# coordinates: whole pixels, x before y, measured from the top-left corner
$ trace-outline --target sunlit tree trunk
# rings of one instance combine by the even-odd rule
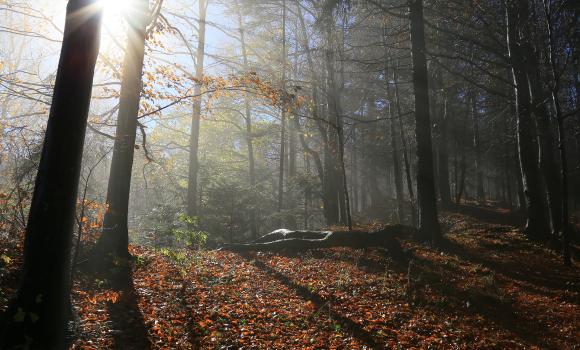
[[[419,214],[418,219],[418,238],[422,240],[440,241],[441,233],[437,215],[432,146],[431,125],[429,110],[428,76],[426,59],[423,8],[423,0],[409,0],[411,44],[413,75],[412,79],[415,99],[414,103],[415,111],[418,164],[417,175],[417,185]]]
[[[202,82],[204,71],[205,45],[206,19],[207,5],[206,0],[199,0],[198,40],[196,52],[196,78],[197,82],[194,91],[195,98],[193,102],[193,108],[190,132],[189,149],[188,189],[187,196],[187,215],[193,217],[198,215],[198,187],[199,163],[198,155],[199,151],[199,141],[202,100],[201,94],[202,90]]]
[[[114,147],[108,185],[106,202],[108,207],[104,218],[102,233],[92,253],[94,266],[105,267],[118,258],[125,259],[129,257],[128,246],[128,213],[132,170],[141,93],[142,89],[142,74],[145,51],[146,29],[149,18],[148,0],[139,0],[131,10],[131,14],[127,16],[128,24],[127,43],[123,65],[123,73]]]
[[[24,259],[21,284],[16,296],[2,316],[0,327],[0,348],[64,349],[66,326],[70,310],[70,271],[71,245],[84,140],[92,89],[92,85],[99,44],[102,9],[97,0],[69,0],[63,40],[48,122],[30,210],[24,245]]]

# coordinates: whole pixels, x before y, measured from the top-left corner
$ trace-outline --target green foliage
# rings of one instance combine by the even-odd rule
[[[198,229],[200,221],[198,217],[193,217],[182,214],[178,216],[180,225],[171,231],[177,241],[183,244],[188,248],[192,248],[198,250],[203,248],[207,242],[208,234],[202,230]]]

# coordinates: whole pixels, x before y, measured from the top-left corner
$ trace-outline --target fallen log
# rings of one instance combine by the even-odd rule
[[[414,228],[402,225],[392,225],[373,232],[347,231],[304,231],[280,229],[267,234],[250,243],[237,243],[225,244],[219,249],[237,252],[260,251],[278,251],[283,250],[302,251],[313,249],[336,247],[365,248],[372,247],[385,248],[393,254],[405,254],[402,250],[399,243],[395,238],[408,237],[414,233]]]

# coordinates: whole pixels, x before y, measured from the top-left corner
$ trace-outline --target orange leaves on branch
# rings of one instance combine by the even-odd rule
[[[296,94],[300,90],[297,86],[293,91],[283,91],[270,82],[261,78],[257,73],[251,72],[242,75],[214,76],[206,75],[200,78],[192,76],[184,70],[181,65],[171,65],[155,66],[154,70],[146,70],[143,74],[143,87],[140,111],[140,115],[150,115],[161,111],[168,107],[179,104],[190,103],[205,96],[208,105],[222,97],[241,97],[247,94],[265,101],[270,105],[290,110],[303,104],[307,99]]]

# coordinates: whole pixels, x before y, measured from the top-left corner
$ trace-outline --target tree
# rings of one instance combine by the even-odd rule
[[[281,108],[281,112],[280,119],[281,117],[280,150],[279,175],[278,178],[278,212],[281,213],[284,208],[284,170],[286,154],[286,116],[287,102],[285,98],[283,98],[283,102]],[[286,27],[287,13],[286,0],[282,0],[282,48],[281,65],[282,69],[281,86],[281,90],[284,92],[286,88],[286,63],[287,59],[286,36]],[[280,223],[284,223],[282,219]]]
[[[187,215],[191,217],[198,215],[198,195],[197,187],[199,167],[198,154],[201,111],[202,104],[201,91],[202,82],[204,71],[205,45],[206,19],[207,5],[205,0],[199,0],[198,42],[196,53],[196,85],[194,89],[194,94],[195,98],[193,108],[190,133],[189,152],[189,166],[188,181],[187,204]]]
[[[64,349],[66,325],[70,311],[70,264],[72,237],[84,139],[90,103],[93,79],[99,44],[102,9],[97,0],[69,0],[67,7],[65,28],[50,113],[29,216],[24,246],[24,261],[22,273],[22,281],[15,298],[3,315],[0,334],[0,348],[22,347],[41,349]]]
[[[560,223],[556,225],[561,231],[563,243],[562,247],[563,261],[565,265],[571,265],[571,256],[570,247],[573,229],[570,227],[569,216],[568,191],[568,157],[565,140],[564,117],[558,94],[561,86],[561,76],[558,72],[556,58],[555,60],[556,53],[553,23],[553,19],[554,9],[549,1],[543,0],[543,6],[545,18],[545,23],[548,35],[548,59],[550,75],[553,82],[550,92],[553,105],[555,110],[558,134],[558,146],[561,162],[561,172],[560,185],[561,203],[550,203],[560,208],[555,212],[562,215],[559,217],[552,217],[552,219]],[[576,89],[578,89],[579,80],[576,76]],[[576,23],[580,17],[576,12],[575,16]],[[578,109],[578,98],[575,105]],[[576,90],[576,97],[578,96],[578,90]]]
[[[149,22],[149,0],[138,0],[127,16],[128,24],[128,32],[123,69],[123,75],[119,108],[112,160],[107,191],[107,211],[104,218],[102,233],[92,253],[92,263],[99,268],[107,267],[129,257],[128,246],[129,241],[128,232],[128,216],[131,179],[140,101],[142,86],[142,75],[145,52],[146,28]]]
[[[517,138],[519,159],[522,175],[522,181],[525,197],[527,213],[527,219],[525,231],[529,236],[536,237],[546,236],[548,231],[548,225],[545,208],[545,199],[543,195],[538,166],[538,159],[537,152],[534,146],[533,135],[532,105],[528,77],[529,72],[526,71],[526,55],[530,53],[527,35],[526,21],[529,15],[529,9],[527,0],[510,0],[506,5],[507,37],[516,97],[517,131]]]
[[[252,113],[248,91],[244,95],[244,116],[246,127],[246,132],[248,156],[248,173],[250,186],[255,190],[256,182],[256,178],[255,161],[253,140]],[[240,39],[243,62],[244,73],[249,75],[249,66],[247,49],[246,44],[245,29],[241,9],[237,0],[235,2],[236,10],[238,17],[238,24],[240,35]],[[258,231],[256,220],[256,212],[255,208],[251,208],[250,215],[250,229],[253,237],[257,239]]]
[[[437,215],[432,146],[431,129],[429,110],[429,96],[424,27],[423,0],[409,0],[409,11],[413,76],[412,80],[415,100],[414,104],[415,108],[416,133],[418,165],[417,174],[417,189],[419,214],[418,219],[418,239],[425,240],[437,241],[442,237]]]
[[[442,89],[442,100],[439,107],[439,114],[438,127],[439,131],[438,154],[438,174],[439,190],[442,207],[448,207],[451,203],[451,198],[449,174],[448,136],[448,111],[449,107],[448,96],[448,92],[444,86]]]

